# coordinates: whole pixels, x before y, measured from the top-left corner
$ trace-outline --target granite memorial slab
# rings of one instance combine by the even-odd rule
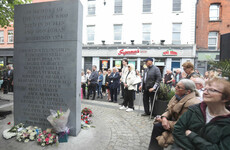
[[[82,35],[82,17],[83,15],[82,6],[79,0],[67,0],[65,1],[60,1],[40,3],[21,5],[15,6],[15,18],[14,27],[15,31],[14,54],[14,116],[15,124],[23,123],[27,126],[38,126],[45,129],[51,126],[47,119],[50,114],[50,109],[66,111],[69,107],[70,111],[68,126],[70,129],[70,135],[76,136],[79,132],[81,128],[81,99],[80,95],[81,89]]]

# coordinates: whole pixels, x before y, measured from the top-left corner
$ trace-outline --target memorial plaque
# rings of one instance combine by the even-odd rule
[[[79,132],[81,128],[81,105],[80,90],[81,86],[82,38],[82,6],[79,0],[68,0],[64,1],[40,3],[15,6],[15,22],[14,26],[15,31],[14,72],[14,116],[15,124],[23,123],[27,126],[38,126],[45,129],[51,126],[47,119],[50,114],[50,109],[66,111],[69,107],[71,112],[69,118],[68,127],[70,127],[70,135],[76,136]]]

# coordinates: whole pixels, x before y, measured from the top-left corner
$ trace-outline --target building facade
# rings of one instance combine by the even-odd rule
[[[122,69],[122,64],[121,60],[125,57],[129,59],[129,63],[133,63],[138,70],[142,70],[144,66],[144,61],[147,57],[151,57],[155,59],[155,65],[159,67],[163,74],[167,68],[168,69],[174,70],[181,67],[184,62],[189,61],[193,63],[196,55],[195,36],[196,0],[166,0],[162,1],[152,0],[125,0],[81,0],[83,7],[83,33],[82,70],[91,69],[92,65],[97,65],[99,69],[106,70],[115,66]],[[33,0],[33,3],[49,1],[53,0]]]
[[[13,49],[14,45],[13,47],[14,39],[14,30],[13,25],[11,22],[11,27],[8,27],[0,28],[0,66],[5,66],[9,64],[13,64]]]
[[[155,65],[161,68],[162,74],[167,69],[175,70],[177,68],[181,68],[182,62],[190,61],[194,63],[195,53],[195,27],[196,5],[196,0],[166,0],[162,1],[152,0],[132,0],[132,4],[129,0],[86,0],[82,2],[84,10],[83,15],[84,20],[83,23],[83,50],[82,54],[83,56],[82,69],[90,69],[92,65],[96,65],[101,69],[107,69],[116,66],[120,69],[121,60],[125,57],[129,59],[130,63],[134,64],[138,70],[142,70],[143,66],[143,60],[149,57],[153,57],[155,60]],[[119,54],[122,50],[126,54]]]
[[[205,71],[209,69],[208,61],[209,59],[217,61],[219,60],[220,50],[220,36],[223,34],[229,33],[230,31],[230,1],[228,0],[198,0],[197,5],[196,33],[197,55],[197,67],[199,71],[203,74]]]

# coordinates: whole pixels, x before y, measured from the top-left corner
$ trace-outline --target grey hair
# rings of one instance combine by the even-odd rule
[[[196,87],[194,82],[192,80],[188,79],[182,79],[178,82],[180,82],[184,85],[185,89],[186,90],[190,90],[192,92],[196,91]]]
[[[196,82],[199,83],[204,87],[205,87],[205,80],[201,78],[197,77],[199,78],[195,78]]]

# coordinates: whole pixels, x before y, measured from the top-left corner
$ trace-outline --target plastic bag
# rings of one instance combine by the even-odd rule
[[[54,128],[56,132],[63,132],[68,131],[69,128],[66,126],[68,122],[68,118],[70,113],[70,109],[69,108],[66,112],[62,112],[61,115],[57,113],[59,111],[50,110],[51,114],[51,115],[47,117],[47,119],[53,127]]]

